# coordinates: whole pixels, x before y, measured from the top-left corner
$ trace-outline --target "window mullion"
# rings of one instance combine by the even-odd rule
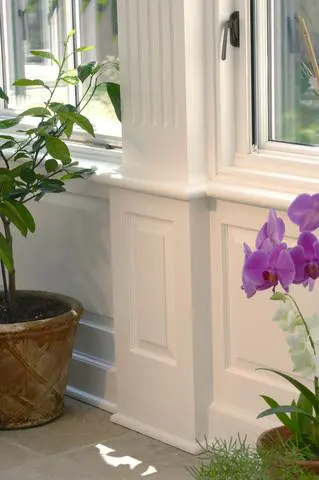
[[[71,30],[76,29],[75,20],[75,4],[74,0],[64,3],[66,23],[66,33],[69,33]],[[77,98],[76,91],[75,87],[69,84],[67,88],[68,92],[69,103],[75,103]],[[75,68],[75,61],[74,54],[68,58],[67,63],[67,68],[70,70]],[[75,48],[76,44],[76,41],[73,36],[73,42],[72,48]],[[64,34],[64,38],[65,36],[67,34]]]
[[[73,43],[74,53],[73,57],[74,67],[76,69],[81,62],[81,53],[75,50],[80,47],[82,42],[81,41],[81,29],[80,16],[81,0],[72,0],[73,25],[73,27],[75,30],[75,34],[73,37]],[[82,85],[76,85],[74,88],[75,99],[75,103],[78,104],[82,93]]]
[[[268,141],[269,135],[269,102],[268,87],[269,87],[268,64],[268,4],[267,0],[258,0],[258,8],[256,8],[256,18],[255,20],[258,26],[256,30],[256,67],[257,71],[256,80],[256,105],[258,114],[256,115],[257,127],[257,146],[261,147]]]

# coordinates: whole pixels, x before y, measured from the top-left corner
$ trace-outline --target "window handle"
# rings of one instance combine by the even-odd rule
[[[227,55],[228,33],[230,33],[230,43],[233,47],[238,48],[240,47],[240,26],[239,19],[240,21],[239,11],[234,11],[230,16],[228,20],[224,23],[223,28],[223,34],[221,59],[225,62]]]

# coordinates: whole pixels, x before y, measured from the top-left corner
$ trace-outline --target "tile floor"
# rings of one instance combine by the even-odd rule
[[[32,429],[15,431],[0,431],[0,480],[132,480],[146,478],[153,480],[188,480],[192,478],[185,468],[195,463],[196,459],[192,456],[154,440],[109,422],[109,414],[100,410],[71,399],[67,398],[65,414],[58,420],[48,425]]]

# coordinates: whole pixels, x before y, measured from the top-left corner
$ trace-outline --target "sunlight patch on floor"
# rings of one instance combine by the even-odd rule
[[[115,450],[101,444],[97,444],[95,447],[99,450],[100,455],[104,462],[108,465],[116,468],[121,465],[125,465],[129,466],[130,470],[134,470],[137,467],[143,463],[143,462],[134,458],[129,456],[125,456],[119,457],[111,456],[110,454],[115,452]],[[149,466],[141,475],[141,477],[145,477],[157,473],[157,469],[153,466]]]

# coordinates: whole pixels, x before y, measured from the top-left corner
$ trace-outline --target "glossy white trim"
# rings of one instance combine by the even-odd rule
[[[162,442],[170,445],[195,455],[200,453],[200,448],[195,439],[194,438],[194,442],[189,442],[184,439],[170,434],[165,431],[151,427],[138,421],[134,419],[120,414],[116,413],[111,417],[111,421],[122,426],[141,433],[145,435],[158,440]]]

